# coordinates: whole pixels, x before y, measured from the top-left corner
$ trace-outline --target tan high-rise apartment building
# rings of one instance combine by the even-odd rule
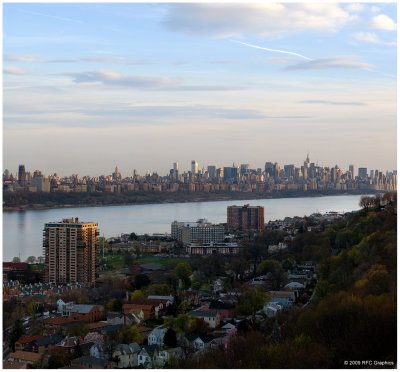
[[[51,283],[59,284],[80,282],[85,283],[94,283],[96,276],[96,252],[98,245],[98,234],[99,236],[98,224],[94,222],[81,222],[77,217],[56,222],[46,223],[43,232],[43,251],[45,258],[45,281]]]

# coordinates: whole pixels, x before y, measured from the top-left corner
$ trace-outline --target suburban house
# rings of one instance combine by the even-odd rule
[[[221,322],[221,317],[218,311],[214,310],[208,310],[199,309],[188,312],[188,314],[194,317],[199,318],[203,320],[207,323],[209,327],[213,329],[217,327],[218,327]]]
[[[145,345],[141,350],[138,355],[138,366],[142,366],[142,365],[150,368],[152,367],[152,363],[153,357],[156,352],[158,348],[158,346],[154,345]]]
[[[155,328],[149,333],[148,338],[148,345],[157,345],[161,347],[164,346],[164,337],[167,331],[167,328],[162,328],[164,327],[160,326]]]
[[[211,345],[211,342],[217,337],[210,335],[190,335],[186,338],[192,343],[193,347],[197,350],[203,350]]]
[[[171,301],[168,299],[156,299],[142,298],[134,301],[133,303],[136,304],[146,305],[150,305],[154,306],[154,314],[157,319],[161,314],[161,312],[165,312],[167,305]]]
[[[123,313],[126,315],[139,312],[139,314],[141,310],[143,313],[143,320],[145,320],[156,317],[155,316],[155,308],[154,304],[144,304],[135,303],[131,304],[124,304],[123,307]]]
[[[82,356],[82,357],[71,360],[71,368],[74,369],[105,369],[109,368],[109,363],[107,360],[103,359],[96,358],[91,356]]]
[[[180,347],[175,347],[177,348],[173,348],[162,350],[157,350],[153,355],[153,366],[156,368],[161,368],[172,359],[180,359],[184,357],[184,352],[182,348]]]
[[[295,293],[291,291],[270,291],[271,301],[271,302],[275,302],[279,304],[283,307],[284,310],[288,310],[292,309],[295,299]]]
[[[270,301],[265,304],[263,308],[264,313],[269,317],[273,317],[277,316],[277,314],[283,310],[283,305],[282,305],[278,302],[272,302]]]
[[[17,363],[21,365],[21,364],[26,366],[23,368],[30,368],[34,365],[39,365],[42,361],[43,357],[43,353],[39,353],[23,351],[17,351],[12,353],[8,355],[7,361],[11,363]]]
[[[222,300],[214,300],[209,303],[208,308],[209,310],[216,311],[220,314],[221,318],[221,319],[226,318],[233,318],[234,316],[234,311],[235,307],[233,304],[221,301]]]
[[[88,322],[94,322],[98,321],[102,319],[104,314],[104,307],[100,305],[88,305],[74,304],[72,305],[65,305],[63,308],[63,314],[62,312],[63,317],[67,317],[74,320],[82,320]]]
[[[57,335],[46,336],[39,339],[34,342],[33,347],[33,351],[41,353],[49,352],[53,351],[57,343],[58,343],[63,340],[64,336],[59,334],[55,334]]]
[[[130,344],[118,344],[112,356],[114,360],[117,365],[117,368],[132,368],[138,366],[138,354],[142,348],[136,343],[132,343]]]
[[[36,351],[33,348],[34,342],[43,337],[39,335],[33,336],[29,336],[23,335],[16,341],[14,345],[15,351]]]

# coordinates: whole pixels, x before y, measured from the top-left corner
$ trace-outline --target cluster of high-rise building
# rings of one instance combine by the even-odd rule
[[[39,171],[27,172],[24,165],[20,165],[17,174],[13,175],[6,169],[3,174],[3,191],[8,192],[19,191],[42,192],[108,192],[112,193],[129,192],[213,192],[217,191],[248,192],[262,193],[278,191],[336,190],[340,191],[355,190],[370,190],[393,191],[397,190],[397,170],[384,172],[377,170],[369,170],[363,166],[357,169],[351,164],[346,171],[337,166],[333,167],[320,166],[312,162],[308,155],[302,166],[298,167],[293,164],[287,164],[282,167],[276,162],[266,162],[264,168],[251,168],[249,164],[245,164],[220,167],[213,165],[200,168],[196,160],[191,161],[190,170],[181,172],[178,162],[174,163],[168,175],[161,176],[156,173],[148,174],[141,176],[134,170],[132,176],[123,178],[118,168],[110,175],[95,177],[86,176],[80,177],[76,174],[66,177],[61,177],[56,174],[45,176]]]

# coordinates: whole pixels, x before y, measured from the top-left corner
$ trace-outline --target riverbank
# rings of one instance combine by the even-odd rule
[[[3,194],[3,212],[10,212],[32,210],[43,210],[65,208],[80,208],[110,206],[127,205],[163,204],[180,203],[212,202],[217,201],[242,200],[278,199],[283,198],[295,198],[314,197],[352,195],[364,195],[376,193],[376,190],[355,190],[347,191],[325,190],[323,191],[290,191],[265,193],[261,194],[238,192],[224,192],[206,193],[202,192],[190,193],[124,193],[120,194],[92,193],[59,193],[45,194],[25,193]]]

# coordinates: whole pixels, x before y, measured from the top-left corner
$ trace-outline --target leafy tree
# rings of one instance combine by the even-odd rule
[[[141,299],[145,297],[143,292],[140,290],[135,290],[131,296],[130,298],[131,302],[133,302],[139,299]]]
[[[57,369],[62,367],[65,366],[65,363],[63,359],[56,355],[50,355],[48,362],[47,368],[50,369]]]
[[[266,294],[263,289],[258,286],[253,287],[249,288],[242,294],[236,307],[236,311],[240,314],[247,315],[251,315],[252,319],[252,324],[255,325],[255,318],[256,312],[262,308],[268,298]]]
[[[36,261],[36,257],[34,256],[29,256],[26,261],[28,263],[34,263]]]
[[[125,265],[129,267],[133,265],[135,257],[134,256],[131,251],[125,251],[123,254],[123,261]]]
[[[164,336],[164,344],[168,347],[172,348],[177,347],[177,341],[176,332],[172,329],[168,328]]]
[[[180,279],[183,285],[183,289],[185,289],[189,288],[191,283],[190,278],[190,276],[192,272],[191,268],[189,264],[185,262],[181,262],[176,265],[173,273],[175,274],[178,279]]]
[[[21,261],[19,257],[14,257],[12,260],[13,263],[20,263]]]
[[[167,295],[171,294],[172,290],[170,286],[164,283],[165,284],[152,284],[147,288],[147,292],[152,295]]]
[[[134,239],[135,241],[138,240],[138,236],[133,232],[132,232],[129,237],[129,240],[133,241]]]
[[[105,306],[106,310],[109,311],[113,311],[117,312],[121,311],[122,307],[123,304],[121,300],[116,298],[112,298],[108,300]]]
[[[139,274],[135,276],[134,281],[134,285],[136,289],[140,289],[149,285],[151,282],[150,278],[145,274]]]
[[[118,333],[117,339],[119,343],[129,344],[130,343],[139,342],[140,340],[140,333],[138,328],[135,324],[130,326],[123,326],[121,330]]]
[[[21,320],[16,320],[14,324],[13,330],[11,331],[9,339],[9,344],[13,351],[15,351],[15,342],[22,336],[23,332],[23,325]]]

